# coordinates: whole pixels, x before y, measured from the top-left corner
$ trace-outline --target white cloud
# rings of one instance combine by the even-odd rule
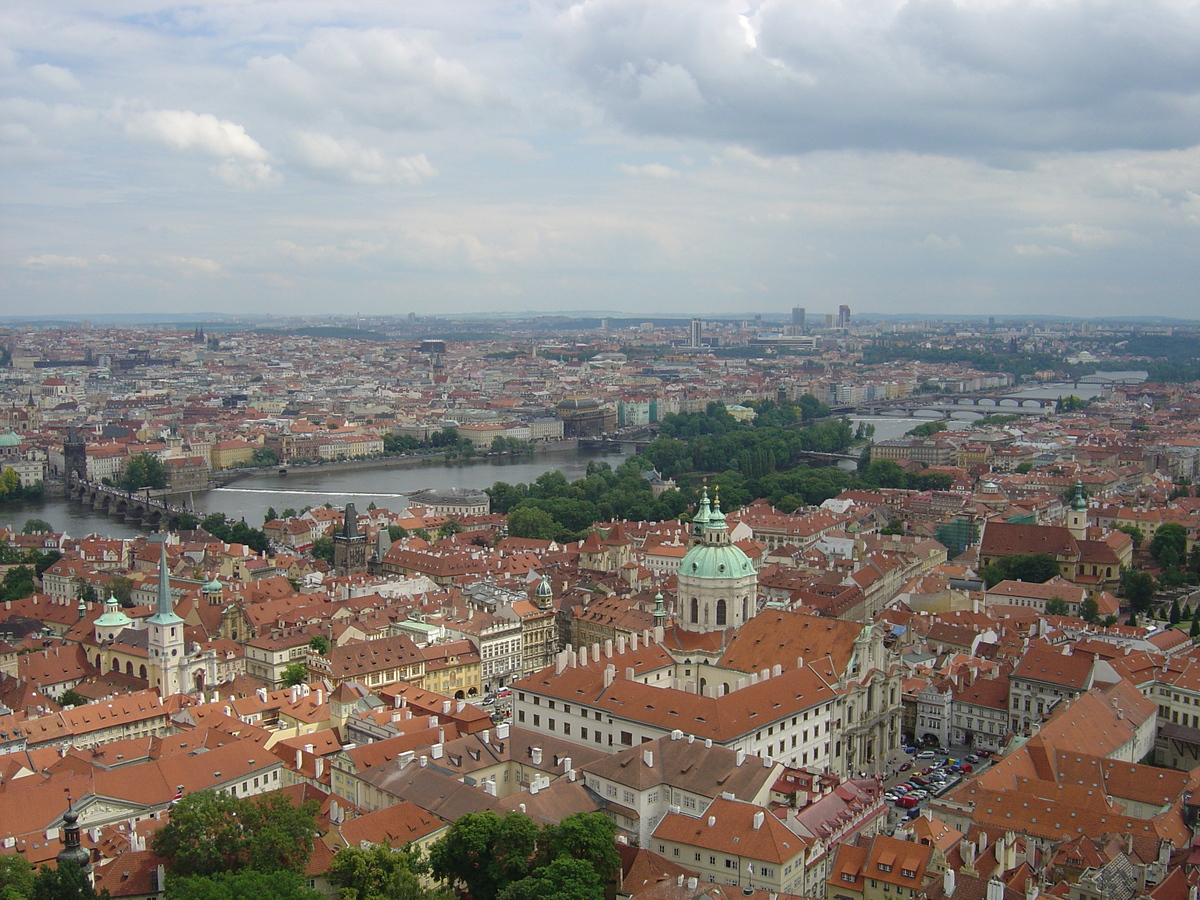
[[[43,63],[31,66],[29,70],[38,80],[52,87],[66,91],[71,91],[79,89],[79,83],[68,69],[57,66]]]
[[[1065,248],[1055,245],[1046,245],[1022,244],[1013,246],[1014,253],[1021,256],[1040,257],[1067,256],[1071,256],[1071,251]]]
[[[637,177],[647,177],[655,179],[672,179],[680,177],[681,171],[662,164],[653,163],[638,166],[623,164],[618,168],[625,174]]]
[[[202,276],[215,277],[221,277],[227,274],[222,266],[212,259],[200,257],[168,256],[167,263],[176,268],[184,277],[193,278]]]
[[[315,171],[338,179],[360,184],[385,184],[389,183],[415,185],[435,177],[438,173],[423,154],[394,158],[375,148],[364,146],[353,138],[338,139],[328,134],[305,133],[297,136],[296,147],[298,159],[302,164]]]
[[[126,123],[126,130],[131,136],[158,142],[176,150],[196,150],[221,158],[234,158],[264,163],[269,157],[267,151],[247,133],[244,127],[228,120],[220,120],[210,114],[200,114],[193,111],[162,109],[136,115]]]
[[[22,261],[22,265],[28,268],[41,269],[66,268],[87,268],[90,264],[89,260],[81,257],[63,256],[52,254],[43,254],[38,256],[25,257]]]

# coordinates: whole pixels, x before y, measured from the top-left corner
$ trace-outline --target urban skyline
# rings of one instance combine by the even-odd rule
[[[105,4],[9,4],[1,14],[0,95],[5,124],[1,273],[5,311],[33,309],[44,315],[201,310],[312,315],[352,309],[365,315],[579,310],[700,316],[806,309],[951,315],[1189,316],[1193,305],[1197,145],[1195,48],[1200,16],[1189,4],[996,4],[658,3],[448,4],[169,4],[124,0]]]

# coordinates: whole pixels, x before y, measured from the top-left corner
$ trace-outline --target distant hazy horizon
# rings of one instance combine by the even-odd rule
[[[614,0],[450,3],[306,2],[87,0],[70,4],[12,0],[0,14],[0,313],[77,316],[196,309],[224,315],[466,315],[611,310],[600,315],[717,316],[785,315],[797,305],[816,317],[847,303],[859,314],[1195,317],[1200,245],[1200,6],[1183,0],[948,3],[896,0]]]

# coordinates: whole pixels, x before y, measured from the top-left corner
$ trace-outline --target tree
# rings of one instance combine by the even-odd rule
[[[0,855],[0,900],[26,900],[32,892],[35,876],[34,866],[22,856],[14,854]]]
[[[29,900],[108,900],[109,894],[107,890],[97,892],[92,885],[84,868],[75,862],[69,861],[55,867],[44,865],[39,868],[35,877],[28,895]]]
[[[1168,523],[1159,527],[1151,541],[1148,548],[1151,555],[1163,569],[1176,568],[1186,559],[1187,531],[1183,526],[1176,523]]]
[[[501,889],[529,874],[537,845],[537,827],[531,819],[520,813],[510,812],[502,819],[492,811],[465,814],[453,824],[445,836],[433,844],[429,853],[430,871],[434,876],[452,885],[461,885],[460,893],[473,898],[495,898]]]
[[[1173,626],[1177,624],[1181,621],[1181,613],[1178,601],[1176,598],[1172,603],[1169,614],[1169,624]]]
[[[1200,636],[1200,605],[1198,605],[1192,617],[1191,624],[1189,632],[1189,636],[1194,639]]]
[[[268,447],[261,447],[252,452],[251,462],[253,466],[264,467],[270,467],[275,466],[278,462],[278,456],[275,450]]]
[[[307,683],[309,675],[305,663],[299,661],[288,664],[282,671],[280,677],[282,682],[285,687],[290,687],[301,684]]]
[[[1047,600],[1045,606],[1045,614],[1055,616],[1064,616],[1069,615],[1069,606],[1063,598],[1055,596]]]
[[[53,532],[53,527],[47,522],[43,520],[35,518],[31,518],[26,520],[21,529],[21,534],[40,534]]]
[[[168,900],[325,900],[324,895],[308,887],[301,875],[293,872],[263,872],[251,869],[242,869],[237,871],[221,872],[206,876],[194,876],[170,879],[167,883],[166,894]]]
[[[1144,611],[1148,610],[1157,588],[1156,580],[1148,573],[1132,570],[1124,570],[1121,575],[1120,590],[1122,597],[1128,600],[1134,611]]]
[[[334,557],[334,542],[332,538],[324,535],[315,539],[310,552],[313,557],[317,559],[322,559],[332,564]]]
[[[394,542],[408,536],[408,531],[402,526],[393,524],[388,526],[388,531],[389,539]]]
[[[455,518],[450,518],[438,528],[437,533],[438,538],[441,539],[460,533],[464,530],[464,526]]]
[[[339,850],[334,857],[328,873],[329,882],[339,888],[338,900],[428,900],[447,895],[440,889],[426,889],[421,886],[417,873],[419,861],[416,852],[408,848],[396,850],[378,846],[367,848],[349,847]]]
[[[587,861],[560,857],[523,878],[515,881],[505,887],[496,895],[498,900],[603,900],[605,883]]]
[[[319,654],[324,655],[328,653],[330,649],[330,644],[329,639],[321,635],[316,635],[309,641],[309,647]]]
[[[264,524],[279,518],[278,514],[273,506],[268,506],[264,514]]]
[[[511,511],[507,517],[508,532],[511,536],[544,540],[556,540],[562,528],[558,521],[546,510],[534,507],[521,506]]]
[[[1032,583],[1044,583],[1059,574],[1058,564],[1052,556],[1043,553],[1018,555],[999,559],[995,562],[983,568],[980,574],[989,588],[1005,580],[1014,580]]]
[[[166,473],[161,460],[152,454],[142,453],[131,458],[127,461],[124,472],[117,483],[123,490],[134,492],[143,488],[162,489],[166,487]]]
[[[113,576],[105,586],[109,594],[114,597],[124,606],[132,606],[131,596],[133,585],[132,580],[125,576]]]
[[[89,699],[72,688],[65,691],[57,698],[57,702],[62,706],[66,707],[83,706],[90,702]]]
[[[542,858],[555,859],[568,858],[585,862],[591,865],[602,885],[608,882],[620,865],[620,858],[616,850],[616,826],[612,820],[600,813],[592,812],[577,812],[564,818],[555,826],[547,827],[544,832]]]
[[[316,833],[314,819],[318,808],[314,800],[296,807],[281,795],[263,795],[252,799],[238,798],[226,793],[209,790],[188,794],[172,807],[170,822],[154,833],[152,851],[168,860],[168,871],[173,877],[208,876],[237,869],[248,868],[263,872],[302,871],[311,853]]]
[[[1094,624],[1098,616],[1098,605],[1096,601],[1090,597],[1086,597],[1079,605],[1079,617],[1083,619],[1090,624]]]

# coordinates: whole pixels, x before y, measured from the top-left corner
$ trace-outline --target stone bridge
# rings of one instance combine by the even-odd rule
[[[193,515],[191,510],[169,503],[164,497],[146,489],[138,492],[129,492],[117,487],[98,483],[73,480],[66,483],[65,492],[67,499],[86,505],[97,512],[114,516],[132,525],[145,527],[152,530],[160,530],[163,526],[176,527],[184,515]]]
[[[1032,416],[1041,416],[1053,413],[1057,407],[1056,400],[1024,397],[993,393],[973,394],[927,394],[898,399],[867,402],[847,409],[857,415],[902,415],[911,417],[920,412],[934,412],[947,419],[956,411],[971,411],[986,414],[1012,414]]]

